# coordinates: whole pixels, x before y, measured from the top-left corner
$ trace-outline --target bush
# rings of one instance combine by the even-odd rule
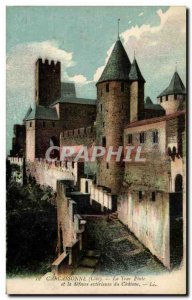
[[[14,183],[9,184],[7,190],[7,270],[8,274],[39,273],[48,271],[47,267],[54,258],[55,254],[57,235],[57,224],[56,209],[54,203],[55,196],[53,192],[50,188],[42,188],[33,181],[31,181],[22,187]],[[42,265],[45,264],[46,268]]]

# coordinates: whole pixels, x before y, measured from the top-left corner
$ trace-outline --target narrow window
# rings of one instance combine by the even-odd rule
[[[45,122],[43,122],[43,127],[45,127]]]
[[[103,128],[105,126],[105,122],[103,122]]]
[[[106,147],[106,137],[102,137],[102,146],[105,147]]]
[[[128,144],[132,144],[132,134],[128,134]]]
[[[162,95],[160,98],[160,102],[162,103]]]
[[[80,134],[80,130],[78,128],[78,134]]]
[[[166,95],[166,101],[168,101],[168,95]]]
[[[74,161],[72,161],[72,168],[74,168]]]
[[[158,143],[158,131],[154,131],[153,134],[153,142],[154,144]]]
[[[152,201],[155,202],[156,198],[156,193],[154,192],[152,192]]]
[[[109,83],[107,83],[106,86],[106,92],[109,92]]]
[[[121,83],[121,92],[124,92],[124,83]]]
[[[139,200],[142,200],[142,191],[139,191]]]
[[[177,94],[174,94],[174,100],[177,100]]]
[[[140,144],[143,144],[145,141],[145,133],[143,132],[141,133],[140,134]]]
[[[107,169],[109,169],[109,163],[106,164]]]
[[[52,126],[55,127],[55,122],[52,122]]]
[[[30,122],[30,127],[32,127],[32,122]]]

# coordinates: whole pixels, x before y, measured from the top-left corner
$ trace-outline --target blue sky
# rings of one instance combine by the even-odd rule
[[[21,123],[28,107],[34,103],[34,62],[39,57],[60,60],[62,64],[62,80],[76,82],[78,96],[92,98],[96,97],[95,83],[100,75],[117,38],[117,19],[120,18],[120,35],[129,57],[132,61],[134,49],[141,70],[146,81],[146,93],[155,103],[157,94],[168,85],[175,68],[176,60],[178,64],[178,70],[185,85],[186,60],[185,53],[186,49],[185,32],[185,9],[171,7],[7,7],[7,150],[11,147],[12,129],[13,123]]]

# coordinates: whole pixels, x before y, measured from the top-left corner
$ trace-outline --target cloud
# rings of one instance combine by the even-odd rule
[[[185,84],[186,62],[186,11],[184,7],[171,7],[164,13],[161,9],[156,12],[159,19],[159,23],[156,27],[149,24],[144,24],[140,26],[136,25],[125,31],[121,35],[121,39],[130,58],[133,59],[133,54],[135,50],[138,63],[143,74],[146,80],[146,95],[152,95],[153,99],[168,85],[175,68],[176,60],[178,63],[178,71]],[[94,75],[94,81],[98,80],[105,66],[102,66],[97,69]],[[111,50],[111,46],[107,53],[105,64],[106,65]]]
[[[7,60],[7,88],[16,89],[29,89],[34,90],[34,83],[35,64],[36,60],[40,57],[52,60],[61,62],[61,70],[62,78],[65,78],[65,80],[77,82],[79,84],[85,84],[87,81],[86,77],[78,74],[70,78],[67,74],[67,69],[75,65],[75,63],[73,60],[73,54],[64,50],[59,48],[59,44],[55,41],[44,41],[42,42],[35,42],[23,44],[20,44],[15,47],[8,53]]]
[[[137,15],[139,16],[143,16],[144,14],[144,12],[142,12]]]
[[[75,65],[73,58],[73,53],[61,49],[59,44],[55,41],[44,41],[42,42],[35,42],[20,44],[15,47],[8,53],[7,58],[6,70],[7,100],[7,114],[12,117],[7,118],[7,146],[9,150],[11,147],[11,139],[13,127],[13,124],[17,123],[21,124],[24,117],[30,105],[34,107],[35,99],[35,62],[39,57],[46,58],[50,60],[59,61],[61,62],[61,79],[67,81],[71,81],[75,82],[77,89],[77,94],[81,93],[82,86],[88,85],[89,82],[86,77],[80,74],[76,74],[71,77],[68,74],[68,69]]]

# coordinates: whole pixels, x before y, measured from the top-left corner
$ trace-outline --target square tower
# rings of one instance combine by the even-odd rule
[[[46,59],[44,63],[43,63],[42,59],[38,59],[35,65],[35,95],[36,103],[37,105],[48,106],[61,97],[61,65],[60,61],[55,63],[52,59],[50,63],[47,59]]]

